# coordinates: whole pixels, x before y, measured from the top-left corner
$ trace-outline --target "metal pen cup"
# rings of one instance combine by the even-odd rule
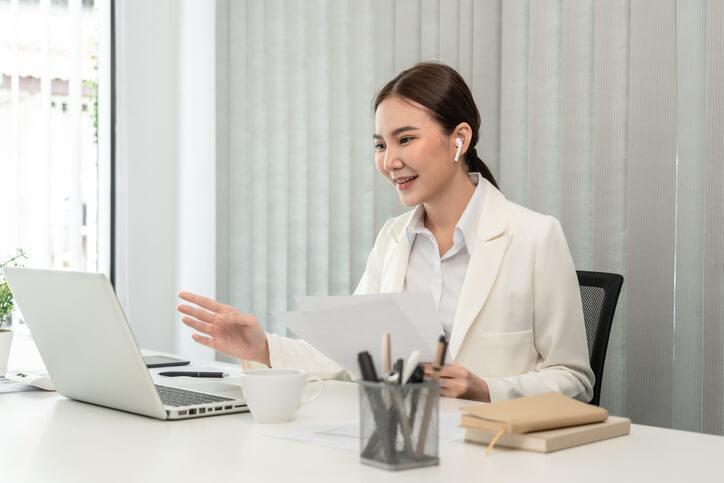
[[[358,381],[360,402],[360,454],[362,463],[393,471],[435,465],[439,464],[438,450],[439,432],[439,384],[435,381],[401,385],[393,383],[385,383]]]

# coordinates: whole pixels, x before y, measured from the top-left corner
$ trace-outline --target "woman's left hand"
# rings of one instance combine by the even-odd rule
[[[490,402],[489,393],[487,383],[464,367],[456,364],[445,364],[440,373],[440,379],[441,395],[447,397],[459,398],[486,402]],[[424,366],[425,375],[429,377],[432,373],[432,364],[426,363]]]

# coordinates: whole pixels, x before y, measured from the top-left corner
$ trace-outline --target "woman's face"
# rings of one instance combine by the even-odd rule
[[[454,139],[444,133],[438,122],[419,104],[396,97],[389,97],[379,104],[375,114],[375,162],[377,170],[394,184],[403,204],[407,206],[412,206],[436,199],[450,185],[450,181],[463,163],[455,163],[453,159],[455,151]]]

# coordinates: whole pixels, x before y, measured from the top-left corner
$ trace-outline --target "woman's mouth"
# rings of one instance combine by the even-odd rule
[[[411,176],[405,177],[395,178],[394,181],[397,185],[399,190],[402,191],[409,189],[412,185],[418,176],[419,175]]]

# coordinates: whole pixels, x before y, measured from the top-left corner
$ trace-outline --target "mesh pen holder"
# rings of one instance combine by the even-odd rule
[[[393,471],[435,465],[439,464],[438,450],[439,432],[439,384],[434,382],[400,385],[392,383],[378,383],[359,381],[360,411],[360,454],[362,463]]]

